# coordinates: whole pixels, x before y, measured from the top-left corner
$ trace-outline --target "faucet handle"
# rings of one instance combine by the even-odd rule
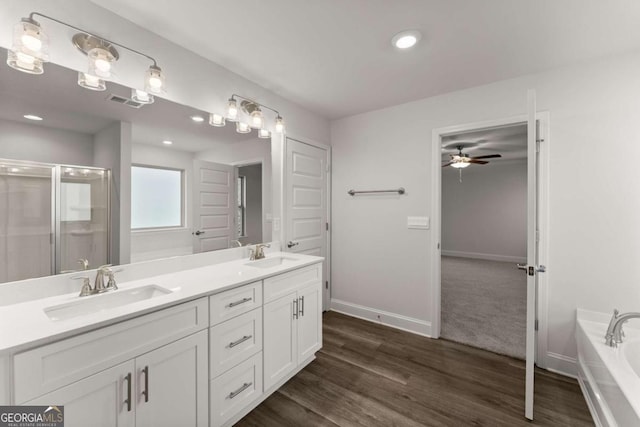
[[[97,268],[98,271],[102,271],[105,272],[110,270],[110,267],[112,267],[112,264],[105,264],[107,265],[103,265]]]
[[[89,266],[89,262],[88,259],[80,258],[77,262],[82,266],[82,270],[87,270]]]
[[[88,276],[74,276],[76,277],[71,277],[72,280],[83,280],[83,284],[81,288],[79,296],[81,296],[79,297],[91,295],[95,293],[94,289],[91,288],[90,279]]]

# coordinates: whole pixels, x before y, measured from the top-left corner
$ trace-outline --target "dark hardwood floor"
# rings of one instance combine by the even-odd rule
[[[542,370],[536,371],[534,421],[529,423],[524,417],[524,362],[519,360],[444,340],[434,340],[328,311],[324,316],[324,345],[314,361],[239,422],[236,426],[451,426],[594,426],[577,381]]]

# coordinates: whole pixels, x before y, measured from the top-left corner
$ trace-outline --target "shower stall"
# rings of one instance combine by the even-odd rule
[[[87,260],[89,269],[109,263],[110,227],[110,170],[92,167],[63,165],[0,159],[0,283],[85,269]]]

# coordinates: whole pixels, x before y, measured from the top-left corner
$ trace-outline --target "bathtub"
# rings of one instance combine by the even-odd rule
[[[578,309],[577,318],[576,336],[578,351],[578,380],[596,425],[601,426],[640,426],[640,328],[640,320],[633,319],[625,324],[624,328],[626,339],[616,349],[605,345],[605,335],[611,315]]]

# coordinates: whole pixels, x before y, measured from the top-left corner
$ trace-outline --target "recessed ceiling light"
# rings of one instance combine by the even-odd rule
[[[190,117],[192,121],[197,122],[199,123],[204,121],[204,118],[202,116],[196,115],[194,115]]]
[[[23,116],[23,117],[30,120],[38,121],[42,121],[43,119],[42,117],[30,114],[27,114]]]
[[[162,143],[166,145],[172,145],[173,143],[173,141],[167,140],[163,140]]]
[[[410,48],[414,46],[421,38],[421,33],[416,30],[407,30],[399,33],[392,37],[392,45],[397,48],[402,50]]]

